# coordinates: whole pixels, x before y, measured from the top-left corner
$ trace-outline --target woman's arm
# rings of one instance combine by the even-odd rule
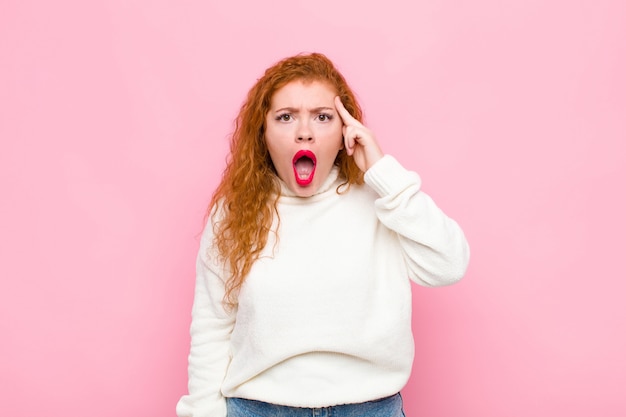
[[[182,397],[177,404],[176,410],[178,417],[226,417],[226,402],[220,391],[230,360],[230,338],[235,320],[235,311],[229,312],[225,311],[222,302],[225,293],[222,269],[216,259],[210,256],[209,248],[212,240],[211,223],[206,227],[202,238],[196,266],[197,273],[190,331],[191,337],[188,371],[188,386],[189,394]]]
[[[431,198],[421,190],[421,180],[418,174],[407,170],[401,166],[399,162],[389,155],[386,155],[369,168],[365,174],[365,182],[380,195],[375,204],[377,216],[384,225],[397,233],[408,266],[410,277],[413,281],[426,286],[440,286],[455,283],[464,276],[469,260],[469,246],[459,225],[438,208]]]

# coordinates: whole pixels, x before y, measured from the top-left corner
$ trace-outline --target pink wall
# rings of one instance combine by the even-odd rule
[[[375,7],[359,0],[279,3],[271,6],[253,1],[104,0],[100,2],[5,0],[0,8],[0,408],[4,416],[173,416],[175,403],[186,388],[186,360],[195,257],[204,209],[223,166],[231,124],[246,91],[269,63],[301,51],[324,51],[342,69],[362,100],[368,121],[386,150],[423,175],[426,191],[464,227],[472,247],[472,261],[466,280],[454,287],[433,290],[414,287],[417,354],[414,374],[404,393],[408,415],[437,417],[566,416],[622,416],[626,414],[626,278],[624,264],[626,148],[626,5],[622,0],[464,1],[386,1]]]

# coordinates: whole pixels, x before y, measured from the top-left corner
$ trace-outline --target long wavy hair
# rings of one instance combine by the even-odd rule
[[[323,81],[333,87],[346,108],[355,119],[362,121],[362,111],[352,91],[344,78],[327,57],[319,53],[297,55],[284,59],[269,68],[250,90],[235,121],[235,128],[230,139],[230,152],[221,182],[213,193],[208,212],[214,228],[214,244],[230,275],[225,282],[226,293],[224,299],[225,306],[233,308],[236,304],[237,294],[252,266],[267,243],[274,216],[278,219],[277,204],[280,188],[276,171],[265,142],[266,116],[269,111],[272,97],[277,90],[293,81]],[[338,154],[334,163],[339,169],[340,175],[344,181],[336,192],[340,193],[343,186],[363,183],[363,174],[352,158],[348,156],[344,147]]]

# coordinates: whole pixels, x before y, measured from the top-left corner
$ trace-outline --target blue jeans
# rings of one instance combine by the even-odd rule
[[[319,408],[304,408],[284,406],[267,403],[259,401],[236,398],[226,398],[227,406],[227,416],[230,417],[405,417],[402,406],[402,399],[399,393],[389,397],[362,403],[341,405]]]

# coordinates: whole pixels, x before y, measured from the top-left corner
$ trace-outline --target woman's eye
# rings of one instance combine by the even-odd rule
[[[325,114],[323,113],[318,115],[318,120],[323,122],[328,121],[330,121],[332,118],[333,117],[329,114]]]
[[[291,115],[286,113],[287,114],[282,114],[277,117],[276,119],[280,121],[284,121],[287,122],[293,119]]]

